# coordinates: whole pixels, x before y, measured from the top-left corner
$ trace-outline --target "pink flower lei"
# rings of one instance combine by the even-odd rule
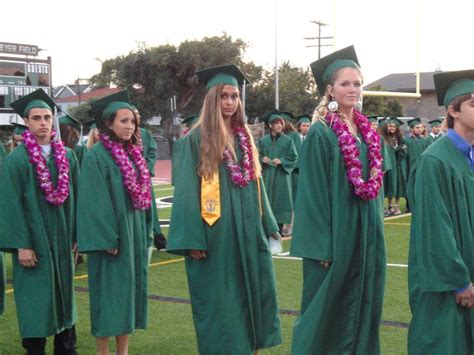
[[[332,128],[338,139],[338,144],[345,163],[347,180],[351,183],[354,188],[354,194],[358,196],[365,201],[376,198],[381,187],[383,180],[382,163],[383,159],[381,154],[380,137],[375,131],[371,129],[369,120],[358,111],[354,110],[354,121],[368,147],[369,167],[371,175],[367,182],[362,179],[362,164],[359,158],[360,152],[356,143],[356,139],[350,131],[348,125],[342,121],[338,114],[329,112],[326,117],[327,122],[331,124]]]
[[[241,125],[233,128],[234,135],[237,135],[239,146],[242,152],[242,168],[234,161],[231,153],[227,147],[224,151],[223,158],[230,176],[232,184],[241,187],[248,186],[249,182],[255,179],[254,170],[254,163],[250,139],[246,130]]]
[[[58,177],[57,189],[55,190],[47,164],[46,160],[41,151],[41,149],[35,137],[29,130],[25,130],[22,135],[23,137],[23,143],[27,151],[29,157],[29,161],[35,166],[38,181],[40,188],[45,195],[46,202],[57,207],[63,204],[69,195],[69,162],[66,156],[66,150],[63,144],[60,140],[54,142],[55,132],[51,131],[51,146],[53,151]]]
[[[151,208],[151,183],[150,174],[147,167],[146,162],[142,154],[142,150],[141,146],[129,144],[125,145],[125,146],[117,142],[111,140],[107,134],[101,134],[100,139],[105,148],[110,152],[122,175],[124,185],[132,201],[132,204],[135,209],[144,210]],[[138,176],[129,158],[129,154],[138,171]]]

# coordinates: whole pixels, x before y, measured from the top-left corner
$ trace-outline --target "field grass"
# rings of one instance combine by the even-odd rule
[[[149,322],[147,331],[138,330],[130,337],[130,354],[197,354],[196,342],[183,259],[162,251],[154,251],[149,272]],[[388,266],[383,315],[383,324],[381,328],[382,354],[406,354],[407,325],[410,320],[407,290],[407,268],[402,266]],[[274,259],[274,263],[280,308],[286,311],[299,311],[302,283],[301,260]],[[89,301],[87,292],[86,263],[77,266],[76,295],[79,317],[77,325],[78,347],[79,354],[95,354],[95,340],[90,334],[89,309]],[[13,292],[11,282],[11,260],[7,255],[7,278],[9,282],[7,286],[6,311],[0,318],[0,355],[22,354],[16,316]],[[403,216],[398,218],[386,220],[385,235],[388,264],[407,264],[407,259],[410,216]],[[259,352],[263,354],[290,354],[291,338],[295,315],[291,312],[285,312],[281,317],[283,344],[277,347]],[[155,187],[156,198],[172,196],[172,187],[165,185]],[[159,209],[160,219],[169,219],[170,208]],[[49,339],[47,347],[48,354],[52,354],[52,339]],[[291,241],[287,239],[284,243],[284,251],[288,251]],[[163,233],[167,234],[169,228],[163,227]]]

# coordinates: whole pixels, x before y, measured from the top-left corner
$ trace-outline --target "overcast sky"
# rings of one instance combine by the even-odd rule
[[[330,25],[323,28],[322,35],[335,37],[324,44],[333,43],[335,47],[322,47],[322,55],[354,43],[363,71],[366,84],[391,73],[414,72],[417,67],[417,26],[419,26],[419,62],[421,71],[472,69],[474,52],[472,40],[474,0],[454,0],[440,4],[433,0],[400,0],[396,1],[378,0],[242,0],[238,1],[192,0],[135,0],[131,1],[111,0],[52,1],[14,0],[3,5],[0,41],[36,45],[47,50],[40,54],[51,56],[53,61],[53,85],[72,83],[77,78],[87,78],[100,71],[100,62],[94,58],[104,60],[136,50],[138,42],[145,42],[149,47],[168,43],[176,45],[185,40],[200,39],[205,36],[220,35],[225,32],[235,38],[241,38],[250,45],[243,59],[251,60],[269,69],[275,64],[275,13],[277,14],[278,62],[288,61],[297,66],[306,67],[317,58],[317,49],[305,46],[317,43],[303,38],[317,36],[317,26],[309,21],[320,20]]]

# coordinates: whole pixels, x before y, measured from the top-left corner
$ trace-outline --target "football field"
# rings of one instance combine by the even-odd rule
[[[197,350],[183,258],[160,251],[154,250],[149,272],[149,296],[148,329],[138,330],[130,337],[130,354],[197,354]],[[407,288],[407,263],[410,216],[385,219],[385,236],[387,256],[387,276],[381,330],[382,354],[406,354],[406,340],[410,315]],[[274,257],[274,265],[278,291],[283,339],[283,344],[277,347],[259,352],[263,354],[290,354],[291,338],[293,326],[300,304],[302,281],[302,273],[301,260],[289,257],[288,252],[291,241],[286,240],[282,255]],[[76,268],[76,298],[79,317],[77,328],[79,354],[95,354],[95,340],[90,333],[88,288],[87,279],[87,258],[85,262]],[[0,318],[0,355],[24,353],[20,344],[11,279],[11,258],[7,254],[7,284],[6,311]],[[156,198],[172,196],[173,190],[169,185],[155,186]],[[171,207],[159,208],[159,216],[161,220],[169,219]],[[52,354],[52,339],[48,339],[47,354]],[[167,235],[168,228],[164,226],[163,231]]]

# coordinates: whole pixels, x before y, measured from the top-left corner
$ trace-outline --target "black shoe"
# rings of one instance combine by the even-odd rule
[[[158,251],[159,250],[166,249],[167,243],[165,236],[161,233],[154,235],[154,244]]]

